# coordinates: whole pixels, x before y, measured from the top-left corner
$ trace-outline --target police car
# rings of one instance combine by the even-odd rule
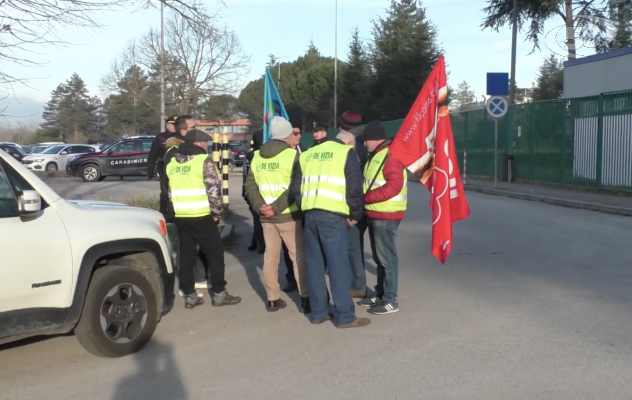
[[[68,175],[80,177],[87,182],[103,181],[107,176],[146,176],[148,168],[148,157],[153,141],[153,137],[146,137],[141,136],[124,139],[114,142],[100,151],[90,154],[85,154],[74,157],[67,162],[66,171]]]

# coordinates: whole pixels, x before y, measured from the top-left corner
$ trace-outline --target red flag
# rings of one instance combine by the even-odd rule
[[[444,265],[452,249],[452,223],[468,217],[470,211],[460,176],[447,103],[447,84],[444,57],[440,56],[429,77],[399,130],[391,145],[389,154],[395,157],[414,174],[421,174],[421,181],[431,193],[431,208],[433,216],[432,243],[431,252]]]

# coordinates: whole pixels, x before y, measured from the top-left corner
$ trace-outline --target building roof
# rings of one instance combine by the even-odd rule
[[[207,126],[249,126],[250,124],[250,120],[246,119],[237,119],[239,120],[231,121],[216,121],[200,120],[198,126],[204,127]]]
[[[591,56],[568,60],[563,63],[564,68],[583,64],[596,61],[599,61],[611,58],[618,57],[625,55],[632,54],[632,46],[627,48],[613,50],[603,53],[596,54]]]

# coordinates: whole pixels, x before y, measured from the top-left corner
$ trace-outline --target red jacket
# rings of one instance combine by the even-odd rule
[[[364,195],[364,201],[366,205],[385,201],[399,194],[405,183],[403,173],[405,169],[404,165],[395,158],[388,156],[383,168],[383,174],[387,183],[380,187],[375,187]],[[405,215],[405,211],[386,213],[366,210],[367,217],[370,219],[385,220],[402,220]],[[367,164],[374,155],[382,151],[386,151],[389,146],[388,144],[380,145],[369,157]],[[374,177],[366,177],[366,179],[371,179]]]

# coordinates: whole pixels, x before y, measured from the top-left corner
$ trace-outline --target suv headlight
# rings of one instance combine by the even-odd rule
[[[68,164],[70,164],[75,161],[78,157],[79,156],[75,156],[71,157],[68,161]]]
[[[42,158],[38,158],[31,160],[35,163],[43,162],[46,159]]]

